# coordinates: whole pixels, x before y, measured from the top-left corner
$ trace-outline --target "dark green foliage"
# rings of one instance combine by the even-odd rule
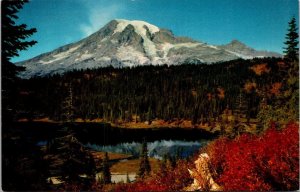
[[[73,122],[74,118],[73,120],[74,115],[73,98],[73,94],[72,85],[70,82],[66,88],[68,89],[68,94],[64,101],[63,100],[62,106],[62,110],[63,114],[62,115],[62,119],[67,122]]]
[[[72,132],[68,126],[64,129],[59,130],[56,134],[56,138],[48,142],[45,156],[47,156],[49,160],[49,176],[60,176],[60,180],[64,181],[66,185],[67,184],[74,184],[79,183],[87,185],[95,180],[96,167],[94,159],[90,153],[77,139]],[[85,177],[80,176],[85,174]]]
[[[111,67],[102,68],[91,70],[84,70],[69,72],[64,75],[55,75],[47,77],[36,77],[22,82],[22,89],[30,94],[22,96],[17,102],[23,112],[23,117],[42,115],[59,121],[64,113],[62,110],[61,105],[69,95],[69,88],[70,82],[73,96],[74,118],[91,119],[100,118],[107,122],[127,121],[146,122],[150,123],[156,119],[161,119],[166,121],[181,120],[192,120],[194,124],[197,124],[216,121],[227,106],[231,110],[235,110],[238,95],[242,90],[245,106],[250,109],[247,116],[252,118],[256,116],[258,109],[260,98],[257,92],[245,93],[243,89],[245,83],[249,81],[256,82],[257,87],[262,87],[273,82],[280,82],[286,71],[279,73],[277,63],[280,59],[271,58],[267,59],[239,60],[210,65],[206,65],[154,66],[144,66],[140,67],[116,69]],[[249,68],[254,65],[268,62],[268,66],[271,70],[270,74],[265,74],[258,76]],[[223,98],[218,96],[218,88],[224,89],[225,93]]]
[[[289,25],[288,32],[286,35],[286,41],[284,42],[286,45],[284,53],[287,54],[284,56],[292,61],[297,60],[299,52],[298,45],[299,41],[298,40],[299,34],[298,36],[296,21],[295,17],[294,16],[288,24]]]
[[[52,141],[48,141],[48,154],[60,160],[63,163],[59,166],[55,166],[56,171],[61,172],[61,179],[67,183],[65,184],[83,183],[87,184],[93,182],[95,178],[96,169],[96,165],[93,157],[90,152],[85,149],[83,145],[79,142],[75,136],[74,132],[70,125],[66,126],[57,133],[57,137]],[[65,99],[62,104],[63,120],[72,123],[73,119],[73,93],[72,89],[71,84],[67,84],[66,89],[68,90],[67,95]],[[79,175],[82,175],[85,174],[87,178],[83,178]]]
[[[80,181],[79,175],[82,174],[86,174],[89,178],[93,180],[95,175],[95,165],[94,161],[92,157],[83,147],[77,140],[77,139],[72,136],[66,136],[69,138],[66,138],[66,143],[61,147],[65,150],[57,152],[61,155],[64,162],[62,168],[62,172],[63,176],[66,181],[77,182],[75,181]]]
[[[16,20],[18,19],[17,13],[21,10],[25,3],[30,2],[27,0],[5,0],[1,2],[2,14],[2,21],[1,19],[2,27],[2,58],[7,64],[11,58],[15,56],[19,56],[17,51],[25,50],[31,46],[32,46],[37,43],[35,40],[28,41],[23,40],[29,37],[34,33],[36,32],[36,28],[27,29],[27,25],[25,24],[17,25],[15,21]]]
[[[294,119],[298,119],[299,115],[299,56],[299,48],[297,47],[299,42],[299,36],[297,30],[296,20],[294,16],[289,23],[289,28],[287,36],[287,40],[285,44],[288,46],[286,50],[287,51],[286,55],[288,59],[289,64],[287,84],[288,94],[284,95],[287,97],[284,99],[288,100],[287,108],[289,108],[294,118]]]
[[[36,147],[36,143],[28,139],[24,139],[27,137],[23,133],[19,132],[13,132],[14,137],[6,132],[2,132],[2,136],[1,140],[2,144],[2,155],[1,159],[2,167],[1,171],[2,175],[2,191],[26,191],[49,190],[46,179],[48,174],[49,165],[43,158],[43,153],[37,145]]]
[[[174,168],[176,167],[176,157],[172,156],[168,156],[168,161],[169,159],[170,165],[173,169]]]
[[[18,18],[17,14],[19,11],[28,0],[17,0],[13,1],[3,0],[1,3],[1,80],[2,112],[1,116],[2,140],[2,190],[7,191],[22,191],[47,190],[46,177],[47,171],[47,163],[42,158],[42,153],[35,143],[27,139],[23,134],[15,132],[11,126],[5,123],[12,122],[17,111],[17,105],[18,93],[19,89],[18,84],[19,78],[15,75],[24,68],[18,67],[11,63],[10,59],[15,56],[18,56],[18,51],[25,50],[36,43],[36,41],[26,41],[25,39],[31,36],[37,29],[27,29],[26,24],[17,25],[16,21]]]
[[[36,32],[36,28],[28,29],[25,24],[17,25],[15,21],[18,19],[17,13],[22,9],[23,5],[29,1],[27,0],[15,0],[11,1],[7,0],[1,1],[1,49],[2,81],[2,101],[3,105],[2,108],[3,116],[2,120],[10,120],[15,112],[15,100],[17,96],[17,90],[16,84],[18,79],[16,75],[20,71],[24,69],[22,67],[18,67],[11,63],[10,59],[13,57],[18,56],[18,51],[25,50],[32,46],[37,42],[33,40],[31,41],[24,40],[29,37]]]
[[[146,143],[145,139],[142,144],[141,152],[140,157],[140,165],[139,169],[138,176],[142,178],[147,175],[151,172],[151,168],[150,163],[148,157],[147,141]]]
[[[111,183],[111,175],[110,171],[109,160],[108,154],[106,151],[105,156],[103,160],[102,167],[102,174],[103,172],[102,178],[103,184],[107,184]]]

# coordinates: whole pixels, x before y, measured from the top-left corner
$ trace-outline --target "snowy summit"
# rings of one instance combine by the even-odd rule
[[[205,63],[211,63],[232,60],[240,58],[250,59],[256,57],[268,57],[272,56],[279,57],[282,55],[276,53],[261,51],[257,51],[235,40],[226,45],[218,46],[209,45],[186,37],[177,37],[169,30],[160,28],[144,21],[117,19],[111,21],[98,31],[88,37],[77,42],[60,47],[50,52],[42,54],[33,58],[16,64],[26,67],[26,71],[22,72],[20,76],[24,78],[29,78],[33,76],[43,76],[48,74],[61,73],[75,69],[82,69],[103,67],[107,66],[120,67],[143,65],[160,65],[162,64],[175,65],[186,63],[194,63],[198,64]]]

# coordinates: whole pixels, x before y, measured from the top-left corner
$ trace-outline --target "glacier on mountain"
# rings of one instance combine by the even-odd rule
[[[240,58],[247,59],[251,59],[255,57],[282,57],[277,53],[262,51],[257,51],[236,40],[234,40],[226,45],[216,46],[201,42],[185,37],[176,37],[170,30],[158,28],[158,27],[143,21],[134,20],[132,21],[121,19],[117,19],[111,21],[98,31],[91,35],[77,42],[66,45],[28,60],[16,63],[18,65],[26,67],[25,71],[20,73],[21,78],[29,78],[33,76],[43,76],[48,74],[61,73],[75,69],[82,69],[103,67],[107,66],[120,67],[131,67],[139,65],[160,65],[162,64],[175,65],[186,63],[212,63],[232,60]]]

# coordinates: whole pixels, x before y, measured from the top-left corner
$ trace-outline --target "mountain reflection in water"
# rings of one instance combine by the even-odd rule
[[[208,140],[194,141],[169,140],[156,140],[158,141],[151,142],[147,142],[148,153],[150,157],[153,157],[161,160],[164,155],[174,156],[178,155],[182,158],[185,158],[190,156],[196,152],[208,142]],[[129,154],[138,157],[140,153],[142,143],[138,142],[127,142],[125,143],[121,143],[114,145],[100,145],[88,143],[85,146],[93,150],[107,152],[116,153]]]

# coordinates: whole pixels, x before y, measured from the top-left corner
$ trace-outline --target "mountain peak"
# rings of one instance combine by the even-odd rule
[[[19,75],[26,78],[37,75],[42,76],[49,74],[62,73],[75,69],[97,68],[107,66],[121,67],[143,65],[158,65],[163,64],[176,65],[184,63],[211,63],[231,60],[239,58],[249,58],[269,56],[275,55],[267,52],[259,52],[249,47],[237,40],[234,40],[227,45],[219,46],[213,46],[193,40],[189,38],[177,37],[168,29],[161,29],[156,26],[144,21],[134,20],[116,19],[111,21],[98,31],[91,35],[77,42],[63,46],[52,51],[28,60],[16,64],[26,67],[26,70]]]
[[[144,21],[136,20],[130,20],[120,19],[116,19],[114,20],[118,22],[118,24],[115,30],[115,33],[120,32],[122,32],[128,25],[132,25],[137,33],[143,36],[145,36],[147,33],[147,29],[152,35],[160,30],[157,26],[151,24]]]
[[[255,51],[255,50],[247,46],[247,45],[236,39],[232,40],[230,43],[220,46],[220,47],[233,51],[237,52],[250,51]]]
[[[245,44],[240,41],[236,39],[233,40],[229,43],[225,46],[242,46],[247,47]]]

